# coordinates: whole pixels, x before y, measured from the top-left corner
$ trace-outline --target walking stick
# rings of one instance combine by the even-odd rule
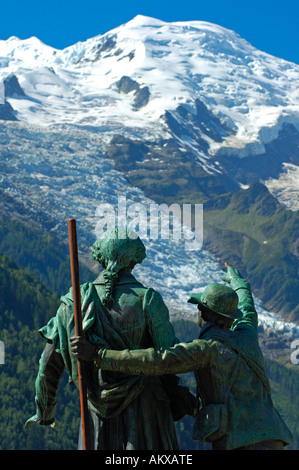
[[[76,220],[72,218],[68,220],[68,231],[69,239],[70,259],[71,273],[73,296],[74,312],[75,334],[77,336],[82,336],[83,329],[82,326],[81,301],[80,290],[79,273],[78,254],[77,243]],[[89,437],[88,412],[86,386],[85,371],[85,362],[78,359],[78,378],[79,384],[80,406],[82,431],[83,445],[83,450],[88,450],[90,446]]]

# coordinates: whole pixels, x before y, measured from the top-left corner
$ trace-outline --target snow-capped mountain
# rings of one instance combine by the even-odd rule
[[[234,32],[219,26],[200,21],[168,23],[147,17],[137,16],[130,22],[104,34],[61,50],[49,47],[34,37],[23,41],[13,37],[6,41],[0,41],[0,81],[14,74],[17,79],[23,94],[11,92],[7,100],[15,112],[15,117],[20,121],[43,126],[64,125],[76,125],[95,128],[109,138],[118,132],[132,138],[153,141],[163,138],[167,140],[174,134],[180,146],[193,152],[206,171],[216,173],[221,171],[221,156],[242,157],[264,154],[266,144],[278,138],[280,132],[287,123],[299,131],[299,94],[298,90],[299,66],[257,50]],[[171,112],[180,125],[183,116],[176,114],[180,106],[192,115],[209,112],[209,123],[204,127],[197,125],[196,133],[177,134],[165,118],[165,112]],[[278,182],[279,175],[273,175],[269,188],[279,195],[284,190],[286,177],[290,174],[287,167]],[[247,183],[245,176],[237,183]],[[199,112],[198,103],[202,106]]]
[[[120,194],[126,196],[127,204],[140,203],[147,207],[154,202],[142,189],[130,183],[129,173],[139,168],[140,158],[134,162],[134,168],[123,174],[108,157],[112,139],[118,134],[127,140],[167,150],[169,142],[189,161],[193,161],[207,175],[224,182],[224,188],[231,183],[240,188],[262,177],[269,189],[284,204],[294,210],[299,208],[298,168],[299,154],[293,151],[299,141],[299,95],[298,90],[299,66],[259,51],[235,33],[219,26],[200,21],[168,23],[139,15],[130,22],[104,34],[61,50],[47,46],[36,38],[21,40],[15,37],[0,42],[0,77],[4,91],[4,103],[0,105],[0,118],[7,121],[0,129],[1,175],[0,187],[4,197],[14,201],[43,225],[63,237],[67,219],[71,216],[77,218],[82,229],[81,249],[86,252],[96,236],[97,208],[105,202],[116,206]],[[186,303],[189,292],[202,288],[209,282],[221,279],[223,272],[217,261],[206,251],[186,251],[183,243],[160,239],[156,241],[147,240],[148,258],[138,269],[139,278],[161,291],[171,310],[195,317],[194,308]],[[298,326],[284,323],[275,313],[268,313],[257,299],[261,318],[264,324],[298,336]],[[286,140],[290,146],[283,155],[275,157],[279,165],[262,165],[272,152],[273,142]],[[154,163],[153,156],[144,153],[141,161]],[[114,141],[114,147],[123,145]],[[248,164],[253,161],[254,171]]]
[[[36,38],[21,40],[15,37],[0,42],[1,79],[11,73],[17,76],[27,98],[10,100],[20,119],[39,124],[69,123],[97,125],[101,126],[112,121],[123,125],[124,118],[128,119],[127,127],[145,128],[150,120],[154,122],[167,111],[175,110],[181,102],[195,113],[195,99],[200,99],[218,116],[223,119],[234,134],[229,136],[219,146],[214,143],[212,150],[216,153],[220,149],[241,149],[250,144],[258,151],[263,142],[273,140],[284,122],[293,123],[298,129],[298,113],[299,99],[298,90],[299,66],[276,58],[257,50],[234,32],[213,24],[202,22],[165,23],[155,19],[138,16],[131,21],[109,32],[60,51],[47,46]],[[128,76],[142,87],[149,87],[150,98],[141,109],[132,108],[132,96],[125,100],[119,93],[116,84],[123,76]]]

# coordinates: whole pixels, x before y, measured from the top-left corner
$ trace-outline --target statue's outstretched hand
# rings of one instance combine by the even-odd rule
[[[237,269],[235,269],[228,265],[228,263],[225,263],[226,269],[227,267],[227,272],[225,276],[222,277],[223,281],[224,281],[230,284],[233,279],[239,278],[243,279],[242,275],[240,273]]]
[[[227,267],[227,272],[225,276],[224,275],[222,279],[229,284],[231,288],[237,291],[240,289],[244,289],[251,290],[249,282],[242,276],[238,270],[233,268],[226,263],[225,262],[226,269]]]

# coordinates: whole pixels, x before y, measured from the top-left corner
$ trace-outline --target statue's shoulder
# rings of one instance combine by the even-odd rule
[[[68,292],[60,297],[61,304],[66,306],[69,307],[73,307],[73,291],[72,287],[71,287]],[[92,282],[88,282],[80,285],[80,289],[81,299],[85,297],[87,293],[91,293],[94,289],[94,283]]]

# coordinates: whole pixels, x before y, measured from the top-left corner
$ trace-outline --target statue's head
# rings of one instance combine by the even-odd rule
[[[193,303],[198,305],[198,309],[200,310],[205,321],[210,321],[217,322],[217,320],[222,320],[227,325],[231,324],[235,320],[241,318],[242,313],[238,308],[238,296],[234,290],[230,287],[219,283],[210,283],[202,293],[191,294],[188,302]]]
[[[126,228],[116,228],[105,231],[101,236],[94,244],[92,254],[93,258],[103,266],[104,270],[103,274],[104,278],[107,283],[106,295],[102,300],[105,305],[110,306],[113,302],[112,292],[114,280],[118,277],[118,274],[121,269],[125,269],[129,270],[133,269],[136,264],[140,264],[146,257],[146,250],[142,241],[136,233]]]
[[[114,229],[110,229],[104,232],[100,238],[94,243],[92,252],[93,258],[99,262],[105,269],[109,268],[113,265],[117,265],[118,270],[123,268],[127,268],[142,262],[146,257],[146,250],[144,244],[136,233],[125,228],[116,228]]]

